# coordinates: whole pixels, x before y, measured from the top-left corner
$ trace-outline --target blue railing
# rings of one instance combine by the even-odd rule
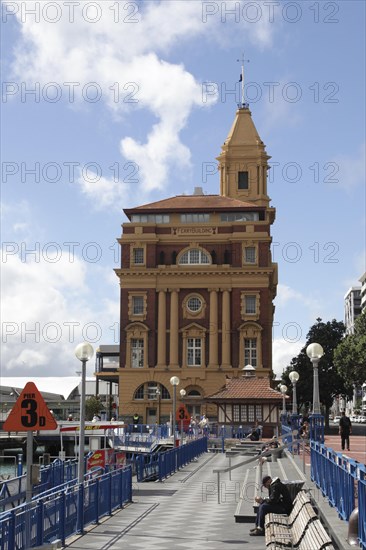
[[[291,453],[295,453],[299,454],[300,444],[300,423],[301,417],[298,415],[281,415],[281,434],[283,437],[283,441],[287,446]],[[296,435],[292,432],[298,431]]]
[[[358,524],[358,537],[362,548],[366,550],[366,466],[328,448],[324,445],[315,441],[311,441],[311,478],[320,489],[323,495],[329,500],[329,504],[336,509],[341,519],[348,521],[350,516],[356,505],[356,489],[358,496],[359,519]]]
[[[158,477],[160,481],[177,471],[177,470],[193,460],[193,459],[207,451],[207,438],[203,437],[180,447],[177,447],[158,455]]]
[[[76,533],[82,533],[86,525],[98,522],[101,517],[111,515],[113,511],[132,501],[132,474],[131,467],[118,469],[89,480],[84,484],[76,485],[65,490],[54,492],[45,496],[39,495],[36,501],[23,505],[0,515],[0,550],[20,550],[53,541],[59,539],[64,547],[66,538]]]
[[[173,473],[203,453],[207,451],[207,438],[200,438],[181,446],[170,449],[161,453],[152,453],[148,455],[137,455],[133,458],[136,471],[137,481],[139,482],[156,479],[160,481]]]
[[[40,482],[32,486],[32,495],[37,495],[58,486],[69,482],[77,477],[77,460],[62,461],[57,458],[54,462],[47,466],[42,466],[40,470]],[[0,511],[4,511],[7,506],[19,506],[25,500],[26,492],[26,474],[21,476],[4,481],[1,485],[0,492]]]

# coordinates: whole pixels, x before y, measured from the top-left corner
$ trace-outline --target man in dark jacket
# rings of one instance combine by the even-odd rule
[[[346,416],[345,411],[342,411],[342,415],[340,420],[339,423],[339,433],[341,436],[341,444],[342,450],[345,450],[345,444],[347,447],[348,452],[350,449],[349,437],[352,432],[352,425],[350,419]]]
[[[272,479],[270,476],[265,476],[262,481],[262,485],[269,490],[269,497],[265,499],[258,497],[254,498],[259,504],[256,520],[256,524],[255,528],[251,529],[250,536],[260,536],[264,534],[265,515],[269,513],[285,514],[289,515],[292,509],[292,501],[287,487],[281,482],[279,478]]]

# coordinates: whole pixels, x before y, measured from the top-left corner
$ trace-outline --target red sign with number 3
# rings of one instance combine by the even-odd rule
[[[33,382],[28,382],[18,398],[3,426],[3,431],[31,431],[54,430],[57,428],[57,423],[47,406],[41,394]]]

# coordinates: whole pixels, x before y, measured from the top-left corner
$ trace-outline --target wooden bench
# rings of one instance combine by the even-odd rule
[[[320,521],[311,503],[309,495],[304,491],[300,491],[294,501],[293,509],[290,516],[275,514],[267,514],[265,525],[265,537],[267,550],[285,550],[289,548],[295,548],[299,550],[330,550],[334,548],[331,540]]]

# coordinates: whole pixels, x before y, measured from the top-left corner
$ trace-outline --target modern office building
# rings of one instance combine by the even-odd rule
[[[205,413],[213,421],[217,415],[217,406],[205,402],[205,397],[218,391],[228,378],[241,377],[243,368],[250,363],[255,369],[257,377],[272,380],[272,330],[277,280],[277,266],[271,259],[271,227],[275,218],[275,209],[271,207],[267,189],[268,154],[253,122],[250,111],[246,104],[236,112],[234,121],[218,158],[220,179],[219,195],[205,195],[200,187],[191,195],[181,195],[124,210],[129,221],[122,226],[122,235],[119,240],[122,250],[122,267],[115,270],[120,282],[120,347],[119,368],[109,366],[109,374],[102,361],[97,368],[97,376],[104,380],[119,378],[119,415],[128,421],[137,413],[141,422],[150,423],[168,421],[172,410],[173,388],[170,380],[173,376],[180,379],[176,387],[177,403],[183,402],[189,414],[198,415]]]
[[[361,284],[361,312],[365,311],[366,309],[366,271],[360,278],[359,280]]]
[[[349,289],[344,297],[345,317],[346,334],[354,334],[354,324],[357,317],[361,312],[361,287],[356,286]]]

